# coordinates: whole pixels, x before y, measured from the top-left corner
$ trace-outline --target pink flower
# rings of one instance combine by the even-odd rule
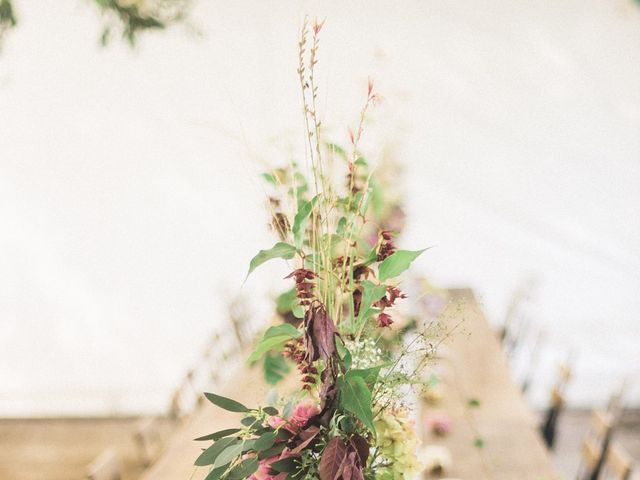
[[[296,434],[302,428],[306,426],[310,418],[320,413],[320,409],[312,400],[308,400],[301,402],[294,407],[291,415],[288,421],[279,416],[271,416],[267,419],[267,423],[271,428],[276,429],[283,427],[291,433]]]
[[[288,474],[285,473],[281,473],[274,475],[272,475],[270,467],[271,464],[276,461],[280,459],[277,455],[269,458],[261,460],[257,471],[249,477],[249,480],[284,480]]]
[[[452,424],[451,420],[447,414],[443,412],[437,412],[437,411],[429,414],[425,421],[428,430],[429,430],[434,434],[440,436],[444,436],[450,433],[452,429]]]
[[[286,422],[282,417],[276,416],[270,416],[267,420],[268,425],[272,428],[276,429],[286,423]]]
[[[292,424],[300,428],[304,427],[308,423],[309,419],[320,413],[320,409],[317,404],[310,400],[308,400],[300,403],[295,406],[293,410],[292,414],[289,420]]]

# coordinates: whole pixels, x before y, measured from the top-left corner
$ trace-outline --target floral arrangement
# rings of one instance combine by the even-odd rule
[[[297,368],[300,384],[289,398],[271,397],[264,406],[252,408],[217,394],[205,393],[206,398],[221,409],[244,414],[238,427],[219,431],[196,440],[214,442],[196,458],[195,464],[211,468],[206,480],[227,479],[275,480],[294,479],[347,480],[381,479],[398,480],[408,478],[420,469],[417,455],[418,441],[407,397],[413,386],[423,384],[420,372],[435,348],[430,333],[399,313],[395,306],[407,297],[398,278],[424,250],[400,250],[395,245],[395,234],[386,225],[404,223],[399,202],[385,202],[383,183],[358,148],[363,133],[367,111],[379,99],[370,81],[357,128],[350,132],[348,149],[322,140],[322,125],[316,110],[317,93],[315,75],[322,24],[304,22],[300,37],[298,71],[303,102],[307,166],[303,169],[295,162],[262,175],[272,191],[269,200],[272,227],[279,238],[272,248],[261,251],[251,260],[248,275],[265,262],[279,257],[294,264],[287,278],[294,285],[277,298],[277,309],[285,322],[268,328],[248,359],[251,364],[262,361],[266,380],[274,385],[284,378],[292,362]]]

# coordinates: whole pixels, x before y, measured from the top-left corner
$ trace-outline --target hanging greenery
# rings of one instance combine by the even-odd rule
[[[89,0],[99,8],[103,15],[105,24],[100,37],[100,42],[103,46],[107,45],[114,35],[119,35],[131,45],[134,45],[140,33],[151,30],[160,30],[185,20],[192,0]],[[12,0],[0,0],[0,48],[3,42],[6,32],[17,25],[18,20]]]
[[[17,22],[13,7],[13,6],[10,0],[0,0],[0,46],[1,48],[4,37],[6,31],[14,27]]]

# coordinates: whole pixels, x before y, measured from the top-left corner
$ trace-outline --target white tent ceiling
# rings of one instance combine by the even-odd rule
[[[526,313],[545,336],[544,360],[537,371],[532,399],[542,402],[556,364],[572,351],[577,375],[568,396],[576,406],[602,401],[631,374],[630,401],[640,405],[640,318],[640,6],[630,0],[508,1],[413,1],[392,6],[387,2],[199,2],[193,16],[204,37],[195,39],[179,29],[143,38],[135,52],[118,43],[102,51],[97,46],[99,23],[90,6],[77,1],[16,0],[22,22],[0,55],[0,323],[0,415],[124,412],[161,409],[178,378],[200,354],[204,337],[224,318],[226,297],[239,289],[249,258],[271,242],[265,223],[256,157],[276,160],[285,153],[273,144],[299,143],[300,114],[295,70],[297,29],[305,12],[326,17],[320,64],[324,119],[335,139],[343,139],[346,126],[353,124],[370,74],[385,98],[366,133],[370,155],[391,143],[404,165],[410,225],[402,242],[413,247],[436,245],[418,265],[440,285],[472,285],[478,292],[492,321],[501,322],[513,291],[531,277],[537,284]],[[274,266],[256,274],[243,289],[257,302],[276,287],[283,271]]]

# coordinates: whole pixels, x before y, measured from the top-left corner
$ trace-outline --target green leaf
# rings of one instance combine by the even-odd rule
[[[365,369],[354,369],[347,372],[346,377],[359,377],[363,379],[369,388],[373,386],[377,382],[378,378],[382,365],[377,366]]]
[[[206,476],[204,480],[219,480],[226,471],[227,469],[226,465],[218,468],[214,469]]]
[[[286,446],[285,441],[280,443],[276,443],[275,445],[268,449],[258,452],[258,459],[260,460],[278,455],[283,451]]]
[[[275,442],[277,435],[277,431],[271,431],[262,435],[255,441],[254,448],[257,451],[262,451],[271,448]]]
[[[382,189],[372,178],[370,182],[371,190],[371,203],[374,213],[378,219],[382,214],[385,206],[384,195]]]
[[[292,433],[285,429],[279,429],[277,433],[277,439],[280,440],[284,440],[288,441],[293,435]]]
[[[237,458],[241,455],[245,448],[245,442],[238,442],[238,443],[230,445],[219,454],[215,460],[214,464],[214,468],[221,467],[228,464]]]
[[[371,432],[375,433],[375,428],[373,422],[372,401],[372,397],[371,393],[367,387],[365,380],[359,376],[345,376],[339,380],[340,396],[340,404],[343,409],[355,415]]]
[[[304,317],[305,312],[303,307],[300,305],[298,304],[293,307],[292,312],[294,316],[295,317],[299,319],[305,318]]]
[[[359,321],[367,317],[371,308],[372,304],[381,298],[386,294],[386,285],[376,285],[368,280],[362,281],[363,292],[360,310],[358,316]]]
[[[290,399],[285,405],[283,409],[283,413],[282,414],[283,418],[288,419],[291,415],[294,407],[293,400],[294,399]],[[280,430],[283,431],[285,430]]]
[[[276,184],[277,186],[277,178],[275,174],[271,173],[261,173],[260,176],[268,182],[275,186]]]
[[[367,162],[364,157],[359,157],[354,161],[354,165],[358,166],[365,167],[367,166]]]
[[[258,470],[259,465],[259,461],[257,457],[253,457],[243,461],[232,469],[226,478],[229,480],[240,480],[246,478],[250,476]]]
[[[297,250],[294,246],[283,242],[277,242],[270,250],[260,250],[256,256],[251,260],[249,270],[247,274],[247,277],[260,265],[271,259],[278,258],[289,259],[293,258]]]
[[[285,375],[289,372],[290,369],[284,358],[278,353],[268,352],[264,358],[263,367],[263,373],[265,381],[270,385],[274,385],[283,380]]]
[[[378,276],[380,281],[385,281],[386,279],[393,278],[397,276],[409,268],[412,262],[422,253],[427,249],[423,249],[418,251],[398,250],[384,260],[382,262],[379,266],[379,272]]]
[[[339,235],[344,235],[346,226],[347,224],[347,220],[345,217],[341,217],[338,222],[336,232]]]
[[[234,444],[239,444],[240,440],[237,438],[223,438],[215,443],[207,449],[196,459],[195,464],[197,466],[203,466],[212,465],[220,454],[228,447]]]
[[[283,324],[281,325],[269,328],[248,359],[249,363],[254,363],[262,357],[266,353],[271,350],[280,348],[288,341],[293,338],[297,338],[303,334],[301,332],[290,324]]]
[[[471,408],[477,408],[480,406],[480,402],[478,399],[474,398],[470,398],[468,401],[468,406]]]
[[[297,304],[298,301],[296,291],[294,287],[279,295],[276,299],[276,310],[279,315],[284,315],[292,311],[294,304]]]
[[[233,412],[244,413],[249,411],[249,409],[240,403],[234,400],[221,396],[211,393],[205,392],[204,394],[207,399],[212,403],[225,410]]]
[[[270,468],[278,472],[283,473],[291,473],[295,472],[298,468],[298,464],[293,457],[289,457],[284,459],[271,463]]]
[[[351,210],[355,212],[358,212],[360,208],[360,205],[362,201],[364,194],[362,191],[358,191],[353,197],[353,199],[351,203]],[[365,212],[360,212],[363,213]]]
[[[275,407],[269,406],[265,407],[263,407],[262,410],[265,413],[269,415],[278,415],[279,412],[278,411]]]
[[[294,236],[294,243],[298,248],[302,248],[302,238],[306,225],[308,219],[314,207],[318,200],[319,196],[318,194],[310,201],[305,201],[299,205],[298,211],[295,216],[292,228],[292,232]]]
[[[331,143],[327,143],[326,145],[329,150],[346,160],[347,158],[347,152],[340,146],[336,144]]]
[[[343,342],[341,338],[337,338],[336,343],[336,348],[339,355],[343,362],[345,369],[347,370],[351,368],[352,360],[352,356],[350,352],[346,347]]]
[[[257,422],[257,418],[253,416],[246,416],[248,417],[244,417],[241,421],[241,424],[245,426],[250,427],[256,424]]]
[[[294,286],[293,288],[279,295],[276,300],[276,307],[277,313],[281,315],[285,315],[291,312],[297,318],[303,318],[304,314],[304,310],[299,303],[299,299],[297,297],[297,293]]]
[[[219,431],[211,434],[196,438],[194,441],[202,441],[211,440],[215,441],[221,438],[231,435],[240,431],[240,429],[234,428]]]

